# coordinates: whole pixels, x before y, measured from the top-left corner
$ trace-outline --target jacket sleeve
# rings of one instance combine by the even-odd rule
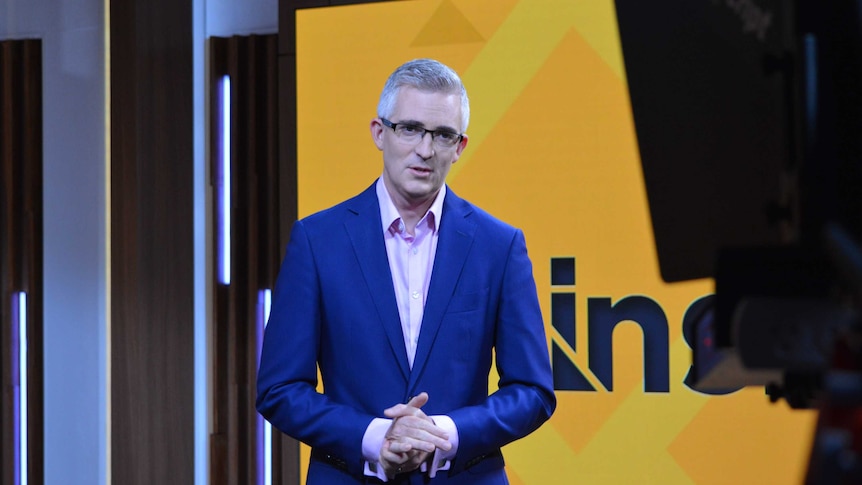
[[[318,379],[317,365],[322,326],[320,278],[308,232],[299,220],[293,227],[285,258],[281,267],[275,289],[271,314],[266,329],[257,381],[257,410],[277,429],[317,449],[344,458],[349,471],[361,474],[363,461],[361,453],[362,436],[374,416],[365,414],[348,405],[335,402],[327,396],[317,391]]]
[[[550,417],[556,406],[547,342],[535,283],[523,233],[518,229],[512,238],[505,267],[497,308],[495,345],[496,365],[500,377],[498,389],[479,405],[456,409],[449,414],[457,426],[460,441],[457,458],[453,463],[452,473],[456,473],[506,444],[523,437],[535,430]]]

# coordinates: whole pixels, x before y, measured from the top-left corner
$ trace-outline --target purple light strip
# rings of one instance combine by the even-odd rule
[[[13,294],[12,309],[12,359],[13,399],[15,403],[13,413],[14,427],[13,431],[14,449],[14,484],[19,485],[27,485],[28,481],[27,465],[28,461],[28,428],[27,424],[28,420],[27,339],[27,300],[25,291]]]
[[[218,220],[219,226],[218,230],[219,272],[219,281],[225,285],[229,285],[231,280],[231,85],[230,76],[224,75],[220,83],[220,94],[221,112],[219,126],[219,142],[220,151],[219,155],[220,161],[219,166],[220,172],[217,177],[218,191]]]
[[[257,418],[258,425],[257,431],[258,451],[258,485],[272,485],[272,426],[258,413]],[[265,289],[259,291],[258,297],[257,342],[257,361],[260,362],[264,332],[269,318],[271,306],[271,290]]]

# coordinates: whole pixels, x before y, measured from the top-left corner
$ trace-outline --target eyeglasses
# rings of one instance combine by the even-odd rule
[[[450,148],[460,143],[464,135],[447,129],[433,130],[429,130],[417,125],[408,123],[394,123],[382,117],[380,119],[384,126],[393,129],[397,137],[401,140],[408,143],[418,143],[423,139],[426,133],[430,134],[433,143],[439,147],[446,148]]]

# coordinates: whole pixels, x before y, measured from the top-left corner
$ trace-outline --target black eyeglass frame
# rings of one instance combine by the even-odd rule
[[[432,144],[435,141],[437,136],[441,134],[452,134],[457,135],[457,140],[446,147],[453,147],[458,145],[464,138],[465,134],[446,130],[430,130],[412,123],[394,123],[387,119],[382,117],[379,117],[383,125],[393,130],[397,134],[396,128],[400,125],[403,126],[409,126],[421,132],[421,136],[417,139],[422,140],[426,133],[431,135]]]

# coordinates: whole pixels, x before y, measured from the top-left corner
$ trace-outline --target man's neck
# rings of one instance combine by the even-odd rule
[[[411,235],[415,235],[415,228],[418,223],[425,215],[433,204],[439,194],[439,190],[427,198],[419,201],[408,200],[400,196],[400,194],[394,193],[390,190],[384,180],[384,186],[404,225],[406,232]]]
[[[415,228],[419,221],[423,218],[430,208],[439,193],[439,191],[427,200],[417,203],[412,203],[405,201],[393,201],[405,227],[405,231],[411,235],[415,235]]]

